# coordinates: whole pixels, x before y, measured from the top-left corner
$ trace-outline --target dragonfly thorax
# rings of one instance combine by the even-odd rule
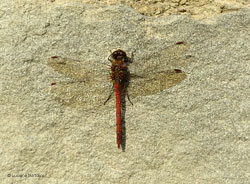
[[[125,65],[117,65],[113,64],[111,67],[111,79],[112,81],[117,83],[117,82],[121,83],[124,78],[125,74],[127,71],[127,66]]]

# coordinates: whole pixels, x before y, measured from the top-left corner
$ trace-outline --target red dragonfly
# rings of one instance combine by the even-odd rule
[[[51,83],[52,86],[51,91],[56,100],[65,105],[78,108],[91,109],[95,109],[102,106],[110,99],[115,88],[116,96],[117,140],[118,149],[120,148],[122,137],[121,105],[121,91],[124,90],[129,92],[128,100],[132,103],[129,98],[130,97],[151,95],[160,92],[177,84],[186,78],[186,74],[180,69],[176,69],[166,70],[167,67],[183,66],[186,65],[190,58],[183,58],[184,55],[189,48],[189,45],[183,42],[178,42],[173,46],[169,47],[153,57],[146,60],[150,62],[144,62],[144,67],[141,65],[137,67],[137,75],[129,74],[128,65],[132,62],[132,58],[129,58],[125,52],[119,49],[111,53],[108,59],[112,64],[111,69],[110,77],[113,84],[112,93],[106,91],[111,88],[105,85],[109,84],[102,75],[91,72],[79,61],[55,56],[51,57],[48,61],[48,65],[52,67],[54,70],[67,76],[75,80],[69,82]],[[156,66],[152,72],[152,66],[148,66],[153,60]],[[110,93],[108,99],[106,94]]]

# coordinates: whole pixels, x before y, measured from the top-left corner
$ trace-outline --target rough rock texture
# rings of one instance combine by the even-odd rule
[[[85,2],[92,4],[105,4],[112,5],[123,4],[131,7],[135,9],[136,11],[145,15],[156,16],[162,16],[177,14],[186,14],[190,15],[194,18],[199,20],[208,18],[209,17],[213,17],[221,13],[227,13],[232,11],[236,11],[242,8],[246,7],[250,7],[250,4],[248,0],[82,0]],[[55,3],[60,3],[68,0],[56,0]]]
[[[0,162],[1,183],[31,184],[36,183],[87,183],[203,183],[232,183],[247,184],[250,180],[250,142],[249,138],[250,124],[250,10],[245,8],[198,21],[187,15],[176,15],[156,17],[147,17],[127,6],[95,4],[77,1],[6,1],[0,3],[0,105]],[[153,71],[181,68],[187,77],[173,87],[152,95],[133,98],[133,106],[127,103],[126,112],[126,147],[124,151],[117,149],[115,130],[115,110],[112,106],[113,101],[105,107],[88,110],[81,106],[73,107],[64,103],[58,103],[56,96],[61,97],[59,93],[52,93],[49,83],[59,81],[70,82],[72,79],[53,70],[48,64],[48,57],[55,55],[79,60],[78,67],[84,67],[83,72],[90,71],[104,77],[108,77],[108,59],[109,51],[121,47],[129,53],[135,50],[135,57],[130,69],[139,73],[148,67]],[[183,40],[187,46],[180,51],[172,45]],[[93,92],[83,94],[85,98],[97,94],[98,86],[94,86]],[[107,88],[108,84],[102,84],[99,88]],[[246,1],[234,1],[245,2],[245,7],[249,6]],[[66,89],[63,93],[71,95]],[[166,62],[170,56],[172,62]]]

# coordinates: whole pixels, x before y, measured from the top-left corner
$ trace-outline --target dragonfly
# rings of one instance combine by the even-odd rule
[[[132,96],[132,99],[139,96],[146,96],[155,94],[178,84],[186,78],[186,74],[180,69],[173,68],[171,69],[166,69],[169,67],[174,67],[178,65],[181,67],[185,66],[190,60],[191,57],[185,56],[183,55],[189,50],[189,44],[182,42],[178,42],[172,46],[171,46],[159,53],[157,53],[150,57],[145,59],[147,61],[142,64],[136,66],[137,74],[130,73],[129,65],[134,63],[132,54],[131,59],[127,56],[126,52],[120,49],[113,51],[108,58],[111,63],[109,78],[104,75],[97,72],[95,70],[91,71],[84,66],[81,61],[57,56],[53,56],[48,59],[48,65],[59,73],[64,75],[73,81],[57,82],[52,82],[50,91],[56,101],[63,105],[75,108],[82,108],[87,110],[101,108],[107,106],[108,102],[111,98],[114,90],[116,94],[116,103],[109,103],[110,104],[116,104],[116,124],[117,144],[119,149],[120,147],[122,139],[121,102],[121,92],[125,93],[131,104],[133,104],[130,99]],[[149,66],[153,62],[155,66]],[[110,92],[110,84],[112,84]]]

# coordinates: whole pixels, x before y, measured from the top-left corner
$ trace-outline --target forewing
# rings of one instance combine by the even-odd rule
[[[188,43],[182,42],[182,44],[176,44],[169,46],[157,53],[154,53],[148,56],[140,57],[138,59],[134,59],[133,63],[129,66],[131,72],[136,74],[137,75],[144,75],[145,73],[152,72],[157,72],[164,71],[168,70],[172,68],[182,68],[186,66],[191,62],[194,61],[194,57],[191,57],[193,56],[187,54],[188,49],[189,50],[190,46]]]
[[[58,56],[54,56],[48,59],[48,65],[54,69],[56,71],[66,76],[79,81],[88,80],[92,77],[94,78],[93,73],[85,68],[81,63],[80,61],[67,58],[63,58]]]

